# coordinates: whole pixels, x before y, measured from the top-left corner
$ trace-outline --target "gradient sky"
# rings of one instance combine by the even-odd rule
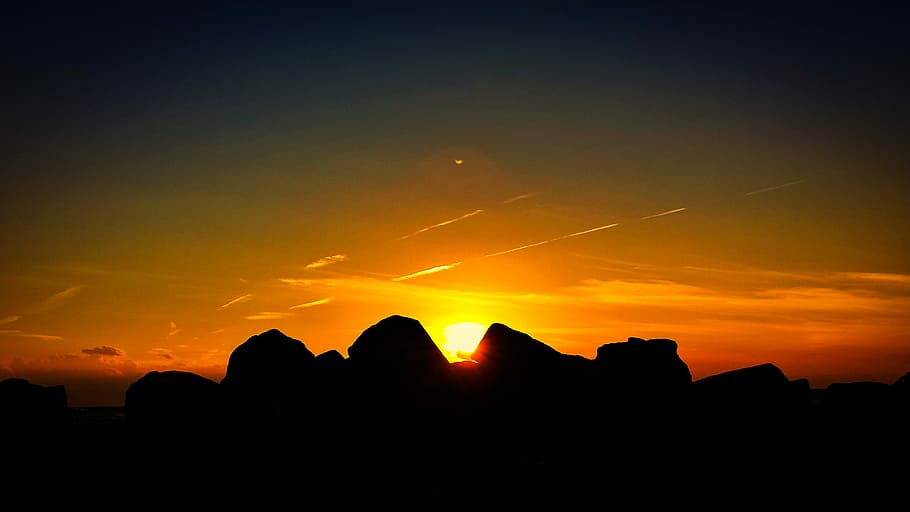
[[[149,370],[179,369],[221,380],[231,350],[254,334],[276,327],[314,351],[346,350],[363,330],[392,313],[417,318],[440,345],[444,327],[456,322],[503,323],[566,353],[594,357],[598,345],[634,337],[674,339],[694,378],[772,361],[790,378],[808,378],[812,387],[857,380],[893,382],[910,369],[910,133],[908,13],[867,3],[730,3],[726,7],[632,2],[357,4],[207,2],[165,3],[24,2],[2,14],[3,90],[0,285],[0,378],[18,376],[43,385],[66,384],[71,406],[121,405],[126,387]]]

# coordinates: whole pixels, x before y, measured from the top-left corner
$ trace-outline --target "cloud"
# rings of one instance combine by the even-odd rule
[[[15,322],[20,319],[20,316],[16,315],[11,315],[0,319],[0,325],[3,325]]]
[[[297,286],[308,286],[313,282],[309,279],[289,278],[279,278],[279,281],[286,284]]]
[[[304,267],[310,269],[323,267],[331,264],[345,261],[348,259],[347,255],[341,254],[337,254],[331,256],[323,257],[318,260],[308,264]]]
[[[455,267],[461,264],[461,262],[457,262],[447,265],[441,265],[409,274],[393,278],[392,281],[400,281],[410,279],[421,276],[435,273],[450,269]]]
[[[326,304],[332,301],[335,297],[328,297],[326,298],[317,300],[305,303],[295,305],[288,308],[289,310],[306,308],[321,305]]]
[[[525,199],[529,198],[535,195],[535,193],[527,193],[519,195],[510,198],[503,201],[503,204],[507,204]]]
[[[247,294],[237,297],[218,307],[217,310],[221,310],[231,306],[237,304],[249,301],[253,298],[253,294]]]
[[[178,328],[176,323],[172,321],[170,323],[170,330],[167,335],[167,337],[171,337],[181,332],[181,329]]]
[[[116,348],[108,346],[93,347],[95,348],[82,349],[82,353],[90,355],[107,356],[122,356],[122,351]]]
[[[485,211],[481,209],[478,209],[473,211],[452,219],[441,222],[418,230],[410,234],[400,237],[399,240],[403,240],[436,228],[441,227],[466,219],[482,213]]]
[[[687,210],[687,208],[683,207],[682,208],[678,208],[662,212],[655,214],[642,217],[640,220],[645,220],[653,218],[660,217],[677,213]]]
[[[255,314],[246,316],[245,319],[250,320],[273,320],[284,319],[293,316],[293,313],[279,312],[271,312],[268,311],[264,312],[259,312]]]
[[[37,313],[46,311],[53,308],[60,303],[75,296],[81,289],[80,285],[75,287],[70,287],[54,294],[32,308],[28,313]]]
[[[778,190],[804,183],[808,180],[804,179],[801,179],[774,186],[768,187],[752,191],[745,194],[747,196],[755,195],[759,194]]]
[[[485,255],[484,258],[503,255],[543,245],[562,240],[583,235],[618,226],[618,223],[605,225],[574,233],[569,234],[546,240],[529,244],[498,252]]]
[[[0,330],[0,336],[7,336],[40,340],[45,341],[62,341],[64,338],[60,336],[24,332],[20,330]]]
[[[158,357],[170,360],[174,359],[174,356],[170,349],[162,348],[152,348],[149,352]]]

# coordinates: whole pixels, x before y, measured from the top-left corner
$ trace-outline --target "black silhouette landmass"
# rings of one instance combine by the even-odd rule
[[[806,379],[790,379],[771,362],[693,380],[672,339],[630,339],[601,345],[593,359],[561,353],[544,343],[499,323],[490,326],[469,361],[449,363],[418,320],[395,315],[370,326],[349,346],[347,358],[335,350],[315,355],[302,342],[273,329],[251,337],[234,349],[220,383],[187,371],[150,371],[126,390],[122,421],[93,424],[72,419],[62,386],[42,387],[17,378],[0,382],[0,411],[10,440],[39,438],[42,456],[59,464],[57,472],[95,458],[100,468],[87,474],[137,486],[165,479],[185,485],[211,480],[231,492],[268,488],[273,495],[321,493],[338,506],[366,491],[374,499],[439,498],[507,497],[509,503],[557,497],[564,505],[576,497],[618,505],[618,498],[638,500],[636,507],[667,503],[667,491],[694,506],[734,495],[730,509],[785,499],[793,506],[845,503],[843,499],[862,496],[866,508],[906,487],[910,399],[910,371],[894,383],[847,382],[812,391]],[[39,457],[22,468],[44,467]]]

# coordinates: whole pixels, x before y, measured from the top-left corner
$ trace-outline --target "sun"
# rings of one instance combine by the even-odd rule
[[[460,322],[446,326],[444,329],[443,334],[445,341],[441,347],[449,354],[449,359],[454,361],[470,359],[470,355],[476,348],[486,331],[486,327],[480,324],[473,322]]]

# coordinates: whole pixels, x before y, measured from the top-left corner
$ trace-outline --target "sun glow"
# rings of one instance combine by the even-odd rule
[[[462,322],[449,325],[445,328],[443,333],[445,341],[442,347],[449,359],[453,361],[470,359],[470,355],[477,347],[486,331],[486,327],[477,323],[471,322]]]

